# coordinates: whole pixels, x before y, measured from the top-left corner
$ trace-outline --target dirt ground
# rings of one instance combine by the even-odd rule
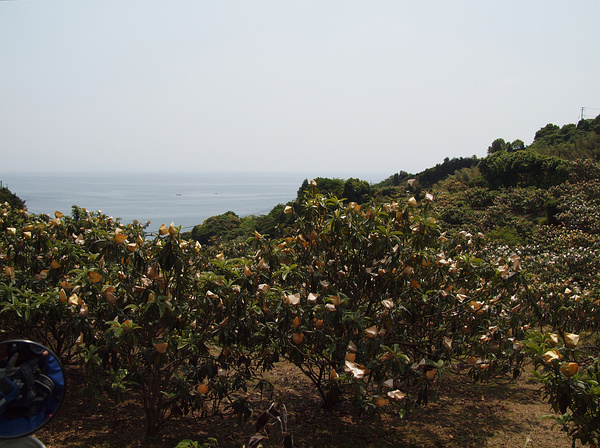
[[[282,364],[268,375],[283,396],[289,414],[288,431],[292,433],[296,447],[438,447],[464,448],[471,447],[566,448],[571,446],[570,438],[548,419],[538,419],[543,415],[551,413],[549,406],[540,399],[538,386],[526,375],[517,381],[505,384],[474,384],[457,377],[445,379],[439,389],[439,400],[412,412],[403,421],[393,414],[384,414],[381,421],[370,419],[354,420],[349,408],[343,406],[329,410],[322,410],[320,399],[307,379],[298,373],[293,366]],[[218,447],[241,447],[247,444],[254,431],[255,418],[270,404],[266,399],[256,404],[254,415],[244,426],[238,425],[234,416],[186,417],[171,422],[162,436],[154,440],[143,440],[145,425],[144,415],[139,402],[132,400],[117,405],[109,400],[96,402],[78,394],[77,385],[81,380],[75,371],[70,371],[70,383],[65,402],[58,414],[51,422],[34,435],[50,448],[98,447],[104,448],[123,447],[174,448],[183,438],[205,443],[210,436],[218,440]]]

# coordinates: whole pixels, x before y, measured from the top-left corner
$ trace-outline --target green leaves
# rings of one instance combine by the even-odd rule
[[[573,444],[577,439],[583,444],[597,444],[600,440],[600,426],[597,421],[600,410],[600,377],[599,373],[600,361],[595,347],[590,353],[589,348],[579,346],[579,336],[571,333],[555,334],[537,331],[530,331],[525,339],[521,341],[524,346],[524,350],[532,356],[536,367],[535,374],[536,379],[542,384],[545,397],[556,413],[553,417],[573,439]]]
[[[257,232],[246,244],[201,248],[181,239],[177,228],[164,226],[160,236],[151,237],[139,224],[120,225],[103,216],[75,208],[71,216],[37,217],[10,212],[0,238],[0,329],[4,336],[24,336],[55,344],[55,351],[72,362],[79,362],[87,370],[89,387],[97,393],[109,392],[122,399],[134,390],[144,397],[149,434],[156,434],[171,417],[201,409],[218,411],[225,404],[244,422],[252,406],[245,393],[249,382],[283,358],[293,363],[311,380],[327,406],[349,399],[360,411],[377,413],[394,406],[402,415],[416,403],[424,404],[435,397],[435,387],[449,369],[460,369],[476,380],[520,373],[527,356],[538,361],[540,378],[561,420],[578,438],[593,437],[581,428],[595,412],[599,390],[595,344],[589,335],[596,332],[599,309],[597,295],[560,278],[561,265],[573,277],[597,261],[593,251],[581,259],[567,251],[575,243],[589,248],[596,244],[578,234],[560,235],[555,244],[565,251],[565,263],[543,273],[544,260],[537,252],[489,246],[482,235],[465,231],[441,231],[430,194],[376,205],[359,204],[321,195],[313,187],[295,207],[282,237],[275,240]],[[526,332],[535,325],[552,330],[552,334]],[[558,235],[549,229],[547,239]]]

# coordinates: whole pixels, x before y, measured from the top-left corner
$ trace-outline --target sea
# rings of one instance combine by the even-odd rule
[[[295,199],[303,181],[312,177],[302,173],[187,172],[183,173],[165,172],[106,173],[94,172],[85,173],[77,172],[0,172],[0,183],[22,199],[30,213],[53,215],[56,210],[69,215],[73,205],[92,211],[99,211],[126,224],[136,220],[142,223],[150,222],[147,231],[155,232],[161,224],[181,226],[183,231],[188,231],[210,217],[232,211],[240,217],[252,215],[267,215],[277,204],[284,204]],[[374,183],[384,180],[387,176],[382,174],[344,175],[325,175],[318,176],[344,179],[354,177]]]

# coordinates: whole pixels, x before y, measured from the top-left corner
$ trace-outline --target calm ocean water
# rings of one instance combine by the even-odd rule
[[[105,215],[121,218],[121,223],[129,223],[136,219],[141,222],[151,221],[148,231],[156,231],[161,223],[181,225],[184,230],[189,230],[209,217],[231,211],[241,217],[254,214],[267,214],[275,205],[295,199],[297,192],[306,176],[302,174],[262,173],[0,173],[1,182],[24,201],[30,213],[45,213],[52,214],[57,210],[69,215],[73,204],[91,211],[101,210]],[[362,176],[328,176],[341,178],[356,177],[373,182],[381,181],[385,176],[360,177]]]

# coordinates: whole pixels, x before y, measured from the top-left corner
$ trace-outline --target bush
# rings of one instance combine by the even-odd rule
[[[551,405],[555,413],[554,419],[573,440],[573,447],[578,440],[584,445],[598,446],[600,442],[600,390],[598,386],[600,382],[600,360],[596,351],[591,358],[589,352],[581,348],[580,335],[572,333],[551,334],[540,332],[531,332],[524,342],[528,352],[532,354],[536,369],[536,378],[543,386],[544,395]]]
[[[0,187],[0,204],[8,203],[12,208],[17,209],[21,209],[25,208],[25,202],[20,198],[9,190],[9,189],[4,187]]]
[[[211,217],[205,220],[202,225],[198,225],[193,228],[191,234],[192,238],[202,244],[214,244],[220,241],[232,239],[230,235],[240,228],[241,222],[239,217],[233,211],[229,211],[223,214]]]
[[[346,205],[336,198],[315,194],[301,203],[293,232],[285,239],[271,243],[256,239],[257,248],[269,268],[264,274],[270,283],[260,291],[260,304],[272,316],[264,321],[260,334],[270,353],[280,354],[296,365],[312,381],[327,407],[348,397],[362,413],[378,412],[379,406],[395,405],[403,412],[413,404],[426,404],[434,393],[434,384],[453,362],[461,361],[476,379],[518,371],[521,358],[513,349],[513,338],[521,333],[526,314],[516,316],[512,310],[518,303],[526,310],[527,295],[517,258],[488,261],[475,257],[469,248],[477,246],[477,238],[465,232],[453,236],[441,235],[428,194],[419,206],[414,198],[404,204],[394,203],[362,207],[355,203]]]

